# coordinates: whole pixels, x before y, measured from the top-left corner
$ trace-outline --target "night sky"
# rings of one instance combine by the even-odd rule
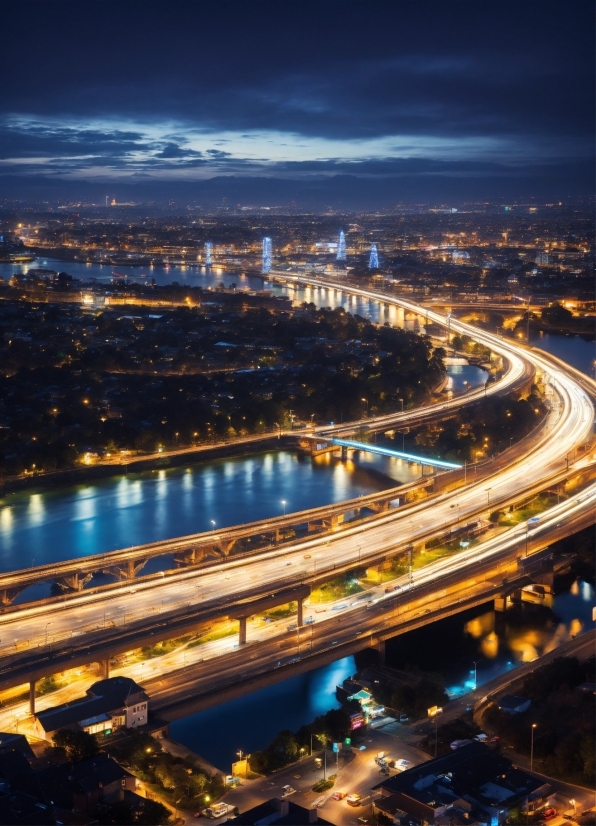
[[[456,203],[468,199],[574,198],[594,192],[594,12],[592,0],[399,0],[235,2],[100,0],[2,1],[1,9],[0,197],[40,196],[135,199],[159,197],[218,203],[224,197],[243,204],[304,204],[353,208],[412,202]]]

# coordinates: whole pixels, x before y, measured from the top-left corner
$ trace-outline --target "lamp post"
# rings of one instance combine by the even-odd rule
[[[47,647],[48,643],[48,626],[53,623],[50,621],[46,623],[45,628],[45,644]]]
[[[212,527],[212,533],[214,533],[216,525],[216,524],[215,520],[210,520]]]
[[[533,769],[533,763],[534,741],[534,731],[537,726],[537,724],[533,723],[531,727],[531,743],[530,766],[530,771],[534,770]]]
[[[490,492],[491,488],[487,488],[485,492],[487,493],[487,507],[490,507]]]
[[[283,507],[283,514],[285,517],[286,513],[286,507],[287,501],[285,500],[281,500],[281,503]]]
[[[475,691],[477,687],[477,663],[480,661],[474,661],[474,688],[473,690]]]
[[[404,410],[404,402],[403,398],[398,399],[398,400],[401,404],[401,411],[403,414]]]
[[[368,400],[365,398],[361,398],[361,401],[365,403],[366,405],[366,416],[368,419]]]

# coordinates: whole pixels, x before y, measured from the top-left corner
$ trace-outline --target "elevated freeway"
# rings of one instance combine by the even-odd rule
[[[555,402],[540,434],[526,449],[513,451],[509,459],[488,478],[467,480],[465,487],[441,493],[384,512],[342,530],[288,542],[283,547],[259,551],[246,558],[229,557],[205,567],[182,569],[158,578],[92,593],[80,592],[52,605],[15,607],[0,619],[0,688],[36,679],[71,664],[106,658],[119,651],[178,634],[214,613],[247,619],[253,609],[249,603],[270,596],[287,602],[290,598],[284,588],[309,586],[364,562],[368,564],[405,551],[452,525],[463,524],[483,512],[506,507],[573,474],[592,472],[593,460],[582,452],[574,461],[576,449],[590,443],[595,412],[590,398],[566,369],[538,352],[521,352],[514,342],[503,341],[452,319],[451,330],[462,330],[522,367],[526,359],[547,376]],[[590,483],[581,494],[548,510],[538,524],[514,528],[474,548],[422,568],[408,588],[417,600],[426,595],[433,605],[445,600],[444,610],[458,610],[454,595],[490,582],[476,598],[484,600],[506,588],[509,581],[522,581],[529,573],[518,560],[534,548],[594,522],[596,485]],[[382,597],[374,610],[355,605],[340,606],[333,621],[327,619],[309,632],[330,649],[336,649],[333,622],[340,621],[343,634],[356,612],[370,610],[365,627],[371,634],[392,636],[401,622],[392,622],[392,604]],[[261,665],[261,645],[248,646],[252,662],[254,651],[255,668]],[[436,615],[432,606],[421,619],[427,623]],[[449,579],[455,590],[440,597]],[[228,659],[233,653],[228,646],[218,654]],[[354,638],[349,644],[364,647],[366,640]],[[505,565],[505,575],[494,581],[500,565]],[[399,301],[380,294],[379,301]],[[376,299],[377,293],[357,291]]]

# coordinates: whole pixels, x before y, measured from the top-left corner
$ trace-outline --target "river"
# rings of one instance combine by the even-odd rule
[[[355,461],[344,464],[332,458],[311,461],[285,451],[136,474],[49,490],[31,490],[0,499],[0,570],[6,570],[105,551],[123,546],[208,529],[213,519],[219,527],[269,517],[287,511],[335,501],[387,487],[392,481],[409,482],[413,470],[400,460],[361,453]],[[592,585],[579,581],[553,599],[551,607],[529,606],[501,617],[484,607],[398,639],[388,646],[390,659],[398,666],[411,665],[443,673],[452,696],[472,691],[475,674],[478,685],[554,647],[571,635],[591,627]],[[227,772],[237,750],[249,752],[262,747],[282,728],[295,729],[336,705],[334,686],[357,670],[351,657],[172,723],[172,735]],[[146,273],[160,284],[176,282],[207,287],[222,283],[248,289],[269,289],[299,301],[313,301],[322,306],[339,306],[373,320],[413,328],[415,323],[400,312],[336,291],[266,284],[262,278],[193,267],[147,268]],[[592,375],[595,344],[575,336],[537,335],[531,342]],[[114,267],[41,259],[32,265],[66,271],[78,278],[109,282]],[[484,383],[486,373],[475,366],[449,367],[453,390]],[[0,264],[0,276],[7,278],[28,265]],[[25,596],[43,595],[43,585]],[[134,279],[145,269],[130,269]]]

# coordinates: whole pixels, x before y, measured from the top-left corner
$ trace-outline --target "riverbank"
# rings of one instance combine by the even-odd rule
[[[170,468],[227,458],[236,458],[253,455],[264,451],[291,448],[296,437],[268,433],[263,435],[250,436],[245,438],[200,445],[174,451],[144,455],[138,455],[112,462],[102,462],[61,470],[44,472],[0,479],[0,497],[13,491],[32,489],[42,490],[72,484],[141,472],[149,470]]]

